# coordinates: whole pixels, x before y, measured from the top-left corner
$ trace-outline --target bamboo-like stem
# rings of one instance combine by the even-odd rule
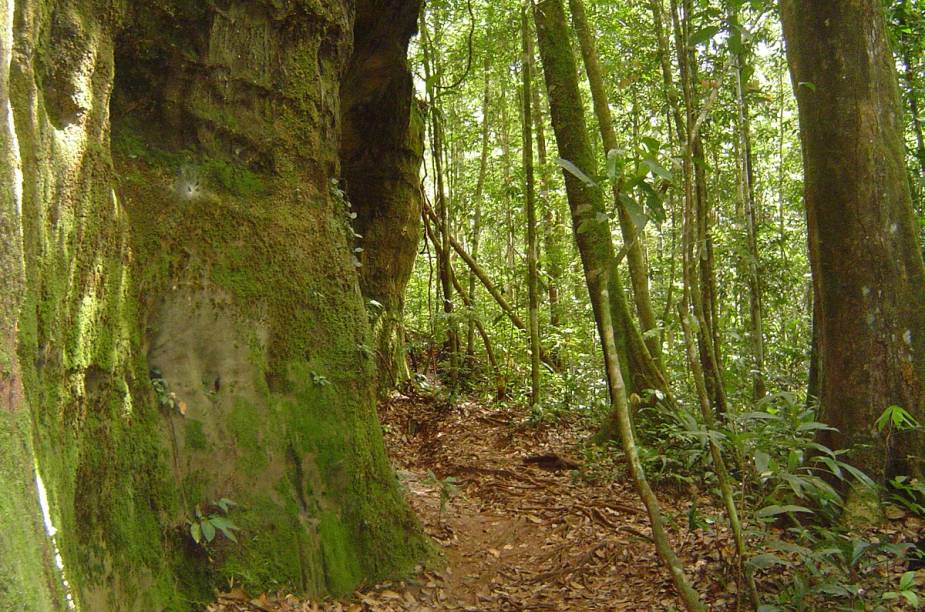
[[[746,580],[750,599],[756,609],[760,607],[760,599],[753,575],[746,563],[748,552],[734,496],[729,473],[722,455],[722,451],[715,437],[715,419],[707,391],[703,373],[698,357],[689,319],[690,315],[685,304],[678,304],[678,311],[685,342],[688,363],[694,377],[698,400],[701,412],[707,431],[708,442],[723,501],[736,546],[738,570]]]

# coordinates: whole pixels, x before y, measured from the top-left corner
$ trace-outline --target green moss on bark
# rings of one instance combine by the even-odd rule
[[[86,609],[185,609],[202,603],[231,578],[255,590],[286,586],[313,594],[348,593],[360,582],[409,571],[425,551],[424,539],[401,497],[387,461],[374,411],[375,370],[365,351],[369,330],[351,254],[346,212],[328,196],[328,182],[338,174],[338,82],[350,49],[350,11],[347,3],[233,3],[228,11],[195,10],[197,3],[160,1],[123,21],[119,2],[81,4],[26,1],[18,33],[22,40],[10,84],[24,167],[23,253],[28,274],[18,325],[18,355],[35,438],[34,453],[45,477],[64,561],[79,603]],[[240,543],[215,542],[211,559],[190,541],[186,518],[222,496],[239,502],[232,518],[241,526]],[[113,32],[125,20],[118,48],[125,53],[112,114],[119,118],[114,165],[110,153],[109,101],[115,72]],[[150,367],[159,366],[175,403],[159,401],[150,381]],[[0,469],[0,483],[22,485],[27,476]],[[13,516],[21,516],[25,497],[16,498]],[[210,70],[189,57],[208,55]]]

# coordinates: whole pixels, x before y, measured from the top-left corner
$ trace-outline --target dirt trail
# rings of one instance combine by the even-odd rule
[[[564,610],[667,610],[680,608],[669,577],[660,564],[650,541],[645,514],[630,485],[587,481],[573,468],[575,448],[587,432],[567,422],[534,427],[522,425],[524,415],[465,402],[453,407],[422,398],[396,395],[379,409],[391,456],[410,501],[428,533],[439,545],[446,562],[442,568],[399,583],[386,583],[358,594],[355,601],[314,604],[287,597],[250,601],[267,610]],[[708,576],[722,576],[728,564],[728,541],[724,534],[691,536],[687,529],[687,500],[665,504],[679,522],[675,542],[701,592],[709,593],[714,610],[735,605],[734,585],[710,584]],[[524,461],[539,456],[551,456],[535,464]],[[254,609],[234,606],[222,610]]]
[[[409,497],[431,536],[441,544],[449,565],[440,575],[435,597],[422,588],[418,599],[425,605],[477,609],[649,609],[676,605],[669,576],[661,568],[646,537],[645,516],[632,491],[620,485],[605,487],[585,483],[569,466],[575,431],[560,426],[518,427],[524,416],[467,403],[454,407],[422,404],[397,398],[384,407],[382,414],[392,454],[410,491]],[[428,475],[429,470],[439,479],[456,478],[459,491],[440,516],[440,486]],[[526,457],[555,456],[544,464],[525,464]]]

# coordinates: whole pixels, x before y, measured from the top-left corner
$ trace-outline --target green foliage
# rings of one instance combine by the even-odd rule
[[[916,576],[915,572],[910,571],[903,574],[900,580],[897,591],[890,591],[883,593],[882,599],[886,601],[891,600],[903,599],[916,610],[921,606],[921,599],[916,589],[915,580]]]
[[[878,431],[883,432],[887,427],[891,427],[897,431],[908,431],[914,429],[921,429],[921,425],[904,409],[895,405],[888,406],[878,419],[875,424]]]
[[[459,491],[456,478],[452,476],[448,476],[442,479],[437,478],[435,474],[430,469],[427,473],[427,477],[424,482],[438,487],[439,493],[439,516],[442,516],[448,503],[457,495]]]
[[[904,559],[909,546],[894,544],[888,541],[871,542],[836,529],[817,526],[805,527],[797,526],[787,530],[787,539],[772,539],[766,546],[770,551],[757,556],[749,561],[756,569],[764,570],[777,565],[788,566],[793,573],[791,582],[777,595],[778,603],[789,609],[814,609],[826,602],[854,609],[865,609],[866,605],[876,604],[882,596],[882,591],[878,590],[879,580],[877,572],[882,566],[894,565]]]
[[[330,385],[330,380],[325,376],[316,372],[311,372],[311,378],[313,384],[320,387],[324,387]]]
[[[256,174],[244,166],[217,159],[207,161],[202,167],[201,171],[207,180],[223,191],[237,197],[249,198],[265,194],[267,190],[263,180]]]
[[[199,506],[195,507],[195,517],[187,520],[190,536],[196,544],[204,548],[208,549],[219,533],[227,539],[235,543],[239,542],[234,532],[240,530],[227,516],[231,508],[238,504],[225,497],[207,506],[213,509],[204,513]]]
[[[888,484],[888,493],[887,500],[892,503],[905,508],[913,513],[921,516],[925,516],[925,506],[919,501],[925,499],[925,484],[918,479],[903,475],[899,475],[891,479]]]

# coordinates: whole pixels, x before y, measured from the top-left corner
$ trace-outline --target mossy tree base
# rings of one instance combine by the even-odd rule
[[[350,593],[359,583],[410,571],[427,550],[387,461],[374,408],[377,379],[367,315],[352,254],[353,230],[344,204],[329,189],[339,177],[340,81],[352,56],[353,8],[347,1],[232,2],[220,10],[210,3],[161,0],[133,9],[113,0],[74,3],[52,0],[16,0],[15,54],[8,83],[23,165],[23,215],[10,227],[23,237],[23,249],[1,263],[24,268],[25,280],[0,330],[16,330],[26,408],[0,423],[0,450],[18,450],[12,471],[0,466],[3,490],[28,489],[12,500],[14,516],[23,516],[35,495],[28,490],[33,454],[45,477],[65,567],[76,599],[88,609],[185,609],[206,601],[230,580],[255,590],[280,587],[317,595]],[[42,554],[37,508],[0,550],[33,550],[16,583],[36,592],[13,592],[8,601],[31,601],[37,609],[55,607],[56,588],[47,587],[51,556]],[[238,545],[220,539],[206,550],[192,542],[186,520],[223,496],[239,503],[229,516],[240,528]],[[395,119],[407,130],[408,112]],[[404,31],[393,44],[408,44]]]

